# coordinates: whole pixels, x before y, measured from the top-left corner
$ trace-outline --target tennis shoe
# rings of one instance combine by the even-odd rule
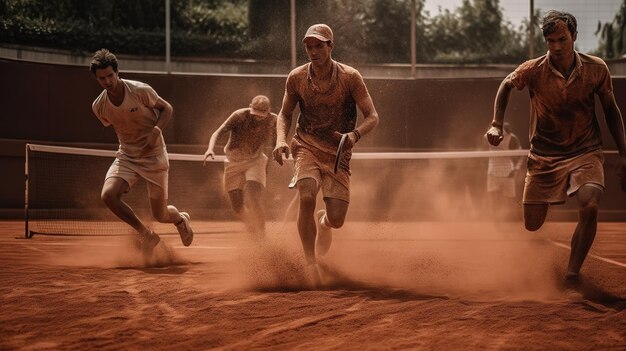
[[[189,223],[190,219],[190,215],[186,212],[180,212],[182,220],[180,223],[176,224],[176,227],[180,235],[181,240],[184,246],[190,246],[193,240],[193,231]]]
[[[316,247],[316,251],[319,256],[324,256],[329,250],[331,246],[332,242],[332,229],[326,225],[322,224],[322,219],[326,214],[326,210],[323,209],[318,211],[316,215],[317,225]]]

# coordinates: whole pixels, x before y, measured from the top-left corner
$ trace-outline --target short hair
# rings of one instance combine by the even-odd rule
[[[90,68],[91,72],[95,75],[97,69],[103,69],[109,66],[111,66],[115,72],[118,72],[118,62],[116,56],[107,49],[103,48],[95,52],[95,53],[90,64]]]
[[[568,29],[572,36],[577,32],[577,21],[575,17],[571,14],[566,12],[560,11],[552,10],[547,12],[543,19],[542,27],[542,32],[544,37],[554,32],[557,21],[561,21],[567,25]]]

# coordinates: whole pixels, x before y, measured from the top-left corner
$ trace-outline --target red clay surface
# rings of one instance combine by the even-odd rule
[[[347,223],[344,229],[335,233],[333,246],[320,265],[321,283],[317,286],[305,267],[294,223],[269,223],[266,243],[248,241],[240,224],[231,222],[195,222],[196,237],[191,247],[183,247],[176,235],[164,235],[148,268],[131,248],[127,237],[76,237],[38,236],[24,240],[22,222],[0,222],[0,350],[113,350],[296,349],[401,349],[468,350],[501,349],[535,350],[626,349],[626,223],[600,223],[596,241],[583,268],[583,284],[577,291],[565,290],[561,283],[569,251],[556,244],[567,245],[575,223],[548,223],[537,233],[525,232],[519,222],[498,225],[479,223]]]

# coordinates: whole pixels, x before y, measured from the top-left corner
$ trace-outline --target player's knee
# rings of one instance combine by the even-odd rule
[[[159,222],[162,223],[166,223],[170,222],[169,214],[167,210],[165,208],[161,209],[157,209],[153,209],[152,213],[154,218]]]
[[[536,231],[542,227],[544,221],[542,220],[530,220],[526,219],[525,222],[525,226],[526,230],[531,231]]]
[[[238,202],[236,203],[231,203],[231,207],[234,212],[238,215],[241,215],[243,212],[244,208],[243,203]]]
[[[580,218],[585,219],[592,219],[597,218],[598,212],[598,204],[594,202],[590,202],[582,206],[579,210],[579,214]]]
[[[115,205],[119,199],[119,197],[115,192],[105,189],[103,189],[101,193],[101,199],[108,207]]]
[[[340,228],[344,225],[345,219],[345,215],[341,214],[337,214],[329,212],[327,212],[327,220],[331,227],[334,228]]]
[[[308,193],[300,193],[300,206],[303,207],[308,208],[313,207],[314,209],[316,202],[316,196],[312,194]]]

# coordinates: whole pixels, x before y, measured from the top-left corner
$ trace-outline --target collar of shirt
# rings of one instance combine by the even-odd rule
[[[579,76],[582,69],[582,61],[578,52],[574,51],[575,66],[569,76],[567,80],[567,86],[578,76]],[[547,63],[548,67],[554,74],[563,79],[566,79],[561,72],[558,71],[553,65],[550,59],[550,51],[547,52],[545,60],[542,64]]]

